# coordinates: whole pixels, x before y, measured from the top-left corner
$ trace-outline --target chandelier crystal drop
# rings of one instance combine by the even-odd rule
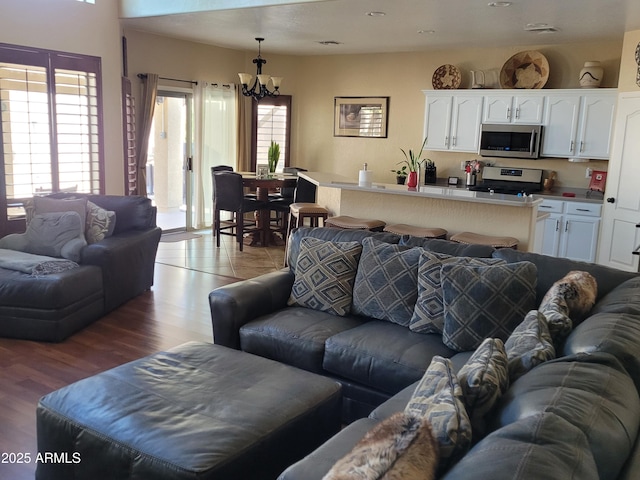
[[[257,71],[255,81],[251,74],[247,73],[238,73],[242,87],[242,92],[244,96],[252,97],[257,101],[265,97],[275,97],[280,95],[279,88],[282,81],[283,77],[279,77],[262,74],[262,66],[268,62],[261,57],[260,45],[264,38],[256,37],[255,40],[258,41],[258,57],[253,59],[253,63],[257,65]],[[268,85],[270,80],[274,90],[268,90]]]

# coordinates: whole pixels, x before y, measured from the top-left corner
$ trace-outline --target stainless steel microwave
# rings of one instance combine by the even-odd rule
[[[481,132],[479,153],[483,156],[531,159],[539,159],[541,141],[542,125],[504,124],[483,124]]]

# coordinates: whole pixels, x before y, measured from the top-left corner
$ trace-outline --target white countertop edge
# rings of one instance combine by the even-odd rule
[[[419,190],[410,190],[405,185],[373,183],[369,186],[359,186],[357,181],[344,176],[319,172],[299,172],[299,176],[320,187],[337,188],[344,190],[348,190],[384,194],[403,195],[417,197],[421,197],[497,205],[502,205],[520,207],[531,207],[539,205],[544,200],[540,197],[519,197],[512,195],[496,194],[469,191],[464,188],[422,185]]]

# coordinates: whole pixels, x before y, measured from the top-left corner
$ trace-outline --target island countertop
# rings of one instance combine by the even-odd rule
[[[468,231],[486,235],[509,236],[519,239],[518,250],[534,251],[540,240],[542,222],[538,222],[538,206],[544,201],[540,196],[526,197],[470,191],[463,187],[450,187],[446,185],[424,185],[412,190],[404,185],[374,183],[369,186],[359,186],[357,180],[336,174],[317,172],[299,172],[300,177],[309,181],[317,186],[317,202],[329,209],[330,216],[345,215],[362,218],[382,220],[388,224],[399,223],[421,227],[442,228],[448,231],[449,236],[463,231]]]
[[[424,185],[414,188],[410,188],[405,185],[376,183],[372,183],[371,186],[360,186],[357,181],[340,175],[318,172],[299,172],[299,176],[305,178],[319,187],[337,188],[341,189],[381,194],[402,195],[413,197],[437,198],[458,201],[491,204],[496,204],[530,208],[542,204],[542,197],[537,196],[527,197],[494,193],[471,191],[463,187],[435,185]]]

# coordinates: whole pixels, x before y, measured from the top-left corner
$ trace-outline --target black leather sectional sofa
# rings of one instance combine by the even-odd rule
[[[537,268],[536,304],[552,285],[571,270],[585,270],[595,277],[599,288],[596,303],[587,317],[556,350],[556,358],[538,366],[513,382],[489,415],[486,435],[475,439],[469,452],[441,478],[448,479],[568,479],[631,479],[640,477],[640,447],[638,443],[640,420],[640,275],[595,265],[507,249],[494,250],[483,247],[466,247],[443,240],[428,240],[384,234],[327,229],[299,228],[292,233],[288,249],[288,260],[293,270],[284,270],[216,289],[209,294],[215,343],[246,351],[336,379],[343,385],[343,418],[349,425],[318,449],[282,473],[281,480],[319,480],[374,426],[394,413],[403,410],[434,355],[450,358],[455,368],[461,368],[472,352],[454,352],[443,344],[441,335],[418,333],[398,324],[352,315],[340,317],[311,309],[287,305],[295,277],[294,273],[301,239],[309,236],[337,242],[359,240],[372,235],[380,241],[408,245],[460,256],[490,256],[510,262],[532,262]]]

